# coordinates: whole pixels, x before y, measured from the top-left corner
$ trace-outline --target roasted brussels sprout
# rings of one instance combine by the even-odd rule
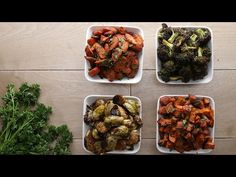
[[[100,139],[100,137],[99,137],[97,129],[93,129],[92,131],[92,135],[94,139]]]
[[[107,141],[107,145],[106,150],[108,151],[110,151],[114,150],[117,144],[118,139],[114,136],[109,135],[108,137],[107,135],[106,143]]]
[[[91,107],[94,109],[96,109],[98,106],[106,104],[105,103],[105,101],[101,99],[97,99],[99,100],[96,100],[94,104],[93,103]]]
[[[130,136],[127,142],[128,145],[133,145],[140,141],[140,135],[138,131],[136,130],[132,130],[130,134]]]
[[[94,144],[96,140],[94,139],[92,135],[92,131],[90,130],[88,130],[84,139],[84,145],[88,150],[93,152],[94,150],[93,151],[94,147]]]
[[[122,106],[126,101],[124,97],[120,95],[117,95],[113,97],[113,100],[114,104],[118,104],[118,105]]]
[[[132,120],[128,119],[124,119],[122,123],[124,125],[128,127],[130,127],[132,123]]]
[[[140,141],[139,130],[143,124],[139,114],[140,110],[139,111],[140,107],[139,103],[131,99],[127,99],[121,95],[115,95],[112,99],[106,100],[100,99],[96,100],[93,104],[87,106],[86,114],[84,116],[84,122],[90,127],[85,136],[84,141],[86,149],[96,154],[103,154],[110,151],[119,150],[133,150],[135,144]]]
[[[105,117],[104,121],[105,125],[110,126],[118,126],[122,124],[124,120],[124,117],[116,116],[110,115],[112,116]]]
[[[122,140],[118,140],[115,148],[117,150],[125,150],[127,145],[126,144],[126,140],[120,139]]]
[[[111,134],[117,137],[119,137],[124,138],[128,136],[129,132],[129,131],[128,127],[127,127],[123,125],[121,126],[120,126],[116,128],[114,128],[111,132]]]
[[[96,124],[96,128],[99,133],[106,133],[109,129],[106,127],[104,122],[99,122]]]
[[[92,113],[92,116],[93,120],[99,120],[101,116],[105,115],[104,114],[105,106],[103,105],[98,106]]]

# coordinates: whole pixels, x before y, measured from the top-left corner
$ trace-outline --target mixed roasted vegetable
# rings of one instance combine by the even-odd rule
[[[103,154],[110,151],[119,150],[133,150],[135,145],[140,141],[140,132],[139,130],[142,126],[142,120],[140,116],[140,107],[139,102],[132,99],[127,99],[120,95],[116,95],[111,99],[106,100],[104,99],[100,99],[96,100],[93,104],[87,106],[86,114],[84,116],[84,121],[89,127],[84,138],[84,144],[86,149],[96,154]]]
[[[209,30],[205,28],[177,28],[169,27],[165,24],[162,24],[162,28],[158,34],[158,41],[159,45],[157,51],[158,57],[161,62],[161,70],[157,73],[161,79],[166,82],[180,80],[185,83],[191,80],[196,80],[203,79],[208,73],[208,65],[211,59],[211,50],[208,46],[208,44],[211,39],[211,34]]]
[[[214,111],[211,106],[209,98],[198,98],[192,94],[187,97],[178,96],[174,97],[167,96],[160,98],[160,106],[158,112],[160,116],[158,120],[159,137],[159,145],[163,147],[183,153],[185,151],[197,150],[202,149],[214,149],[215,145],[211,136],[211,130],[214,125]]]
[[[73,140],[72,138],[72,134],[66,125],[62,125],[57,127],[52,125],[48,125],[49,118],[52,111],[52,107],[48,107],[43,104],[38,102],[40,94],[40,87],[38,84],[34,84],[30,85],[25,83],[21,85],[18,91],[13,84],[8,84],[6,92],[2,99],[3,100],[3,104],[0,108],[0,154],[7,154],[11,155],[18,154],[45,155],[70,154],[70,150],[69,147]]]
[[[127,31],[124,27],[103,27],[105,28],[93,31],[93,35],[87,41],[88,44],[85,49],[86,54],[85,59],[90,63],[90,67],[88,74],[92,77],[97,75],[101,78],[105,78],[110,81],[123,79],[125,77],[130,78],[134,78],[138,71],[139,67],[139,63],[138,54],[141,52],[144,45],[143,42],[143,38],[139,34],[135,34]]]

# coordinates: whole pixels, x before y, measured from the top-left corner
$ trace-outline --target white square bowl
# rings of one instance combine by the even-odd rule
[[[160,100],[161,98],[166,96],[175,97],[179,96],[188,97],[188,95],[163,95],[159,97],[157,104],[157,112],[156,127],[156,147],[160,152],[168,154],[206,154],[211,152],[213,150],[211,149],[202,149],[196,150],[186,151],[182,153],[179,152],[175,150],[170,151],[170,149],[160,146],[158,143],[160,139],[159,132],[159,124],[157,122],[160,119],[158,118],[162,118],[162,116],[158,114],[158,112],[160,105]],[[215,126],[216,122],[215,115],[215,104],[214,99],[208,96],[198,95],[194,95],[198,98],[208,98],[210,101],[210,105],[213,110],[214,116],[214,123],[213,128],[209,128],[210,132],[210,136],[211,136],[213,142],[214,142]]]
[[[203,79],[195,80],[197,81],[190,80],[189,82],[185,83],[180,80],[174,81],[165,82],[159,77],[158,73],[161,69],[161,62],[159,58],[158,59],[157,50],[159,45],[158,38],[158,34],[162,27],[160,27],[157,31],[155,36],[156,48],[156,53],[155,51],[156,59],[156,77],[158,81],[164,84],[200,84],[209,83],[213,78],[214,65],[213,40],[213,34],[212,30],[208,27],[204,26],[172,26],[170,27],[177,28],[177,27],[184,28],[189,28],[194,29],[201,28],[205,28],[209,30],[211,34],[211,39],[208,43],[208,47],[210,48],[212,53],[210,62],[208,64],[208,73]]]
[[[83,118],[86,112],[86,109],[87,105],[90,105],[98,99],[111,99],[115,96],[113,95],[89,95],[84,99],[83,110]],[[137,153],[140,149],[141,143],[141,128],[139,129],[140,135],[140,141],[135,145],[133,150],[123,150],[118,151],[118,150],[108,152],[105,154],[133,154]],[[84,138],[86,134],[87,130],[88,132],[89,127],[88,125],[84,123],[84,119],[83,119],[82,136],[82,143],[83,149],[87,152],[91,154],[93,154],[94,153],[88,150],[87,150],[84,144]],[[130,99],[134,100],[138,102],[140,106],[140,111],[139,115],[142,120],[142,105],[141,101],[138,97],[130,96],[123,96],[127,99]]]
[[[137,72],[135,77],[133,78],[124,78],[121,80],[115,80],[111,82],[108,79],[104,78],[102,79],[98,76],[92,77],[88,75],[88,73],[90,66],[89,62],[86,59],[85,62],[85,71],[84,69],[86,79],[91,82],[102,83],[106,83],[125,84],[135,84],[141,81],[142,76],[143,62],[144,51],[142,48],[142,51],[138,53],[139,67],[138,72]],[[132,32],[141,35],[144,41],[144,34],[142,29],[137,27],[124,25],[125,26],[119,25],[111,25],[109,26],[105,25],[95,26],[97,25],[92,25],[87,29],[86,38],[86,43],[85,47],[87,45],[87,41],[92,35],[93,31],[101,29],[105,27],[125,27],[128,32]]]

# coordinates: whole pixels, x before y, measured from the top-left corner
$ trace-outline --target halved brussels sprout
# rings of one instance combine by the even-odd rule
[[[100,139],[100,135],[99,137],[97,129],[93,129],[92,131],[92,135],[94,139]]]
[[[113,135],[117,137],[122,138],[127,137],[129,135],[129,131],[128,127],[127,127],[123,125],[121,126],[120,126],[116,128],[113,129],[111,133]]]
[[[111,151],[114,150],[117,144],[117,138],[113,136],[109,135],[108,137],[107,135],[106,143],[107,141],[107,145],[106,149],[107,151]]]
[[[122,124],[124,119],[124,117],[116,116],[111,116],[113,115],[106,117],[105,116],[104,122],[106,126],[118,126]]]
[[[129,140],[128,138],[127,144],[129,145],[133,145],[139,142],[140,140],[140,133],[136,130],[132,130],[130,133]]]
[[[101,105],[97,107],[92,113],[93,120],[99,120],[102,115],[104,115],[105,105]]]

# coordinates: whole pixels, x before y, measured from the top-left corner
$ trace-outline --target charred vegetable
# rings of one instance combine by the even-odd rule
[[[193,95],[189,95],[187,98],[179,96],[177,97],[171,97],[167,96],[160,98],[160,106],[158,112],[160,116],[158,122],[159,134],[160,138],[158,144],[162,146],[171,150],[175,150],[181,153],[185,151],[195,150],[202,149],[214,149],[215,145],[212,138],[210,133],[210,129],[214,126],[214,111],[211,106],[209,98],[198,98]]]
[[[105,28],[93,32],[93,35],[88,39],[87,44],[88,44],[85,49],[86,54],[85,59],[90,63],[90,67],[88,74],[92,77],[97,76],[97,75],[101,78],[105,78],[110,81],[123,79],[125,77],[130,78],[134,78],[138,71],[139,67],[139,63],[138,56],[144,46],[142,37],[138,34],[128,32],[125,28],[121,27],[117,28],[113,27],[105,27]]]
[[[211,38],[211,34],[209,30],[204,28],[190,29],[192,28],[175,28],[169,27],[163,23],[162,28],[159,32],[158,37],[159,46],[157,50],[157,55],[160,60],[161,64],[161,68],[158,74],[161,79],[165,82],[180,80],[185,83],[191,80],[195,80],[202,79],[208,74],[208,65],[211,60],[211,50],[207,46]]]
[[[97,100],[92,104],[87,106],[87,110],[84,116],[84,121],[89,127],[89,128],[84,139],[85,147],[90,151],[96,154],[103,154],[110,151],[119,150],[132,150],[136,144],[140,141],[140,134],[139,130],[142,126],[142,120],[139,115],[140,106],[138,102],[134,100],[126,98],[120,95],[115,95],[112,99],[108,100],[103,100],[101,99]]]

